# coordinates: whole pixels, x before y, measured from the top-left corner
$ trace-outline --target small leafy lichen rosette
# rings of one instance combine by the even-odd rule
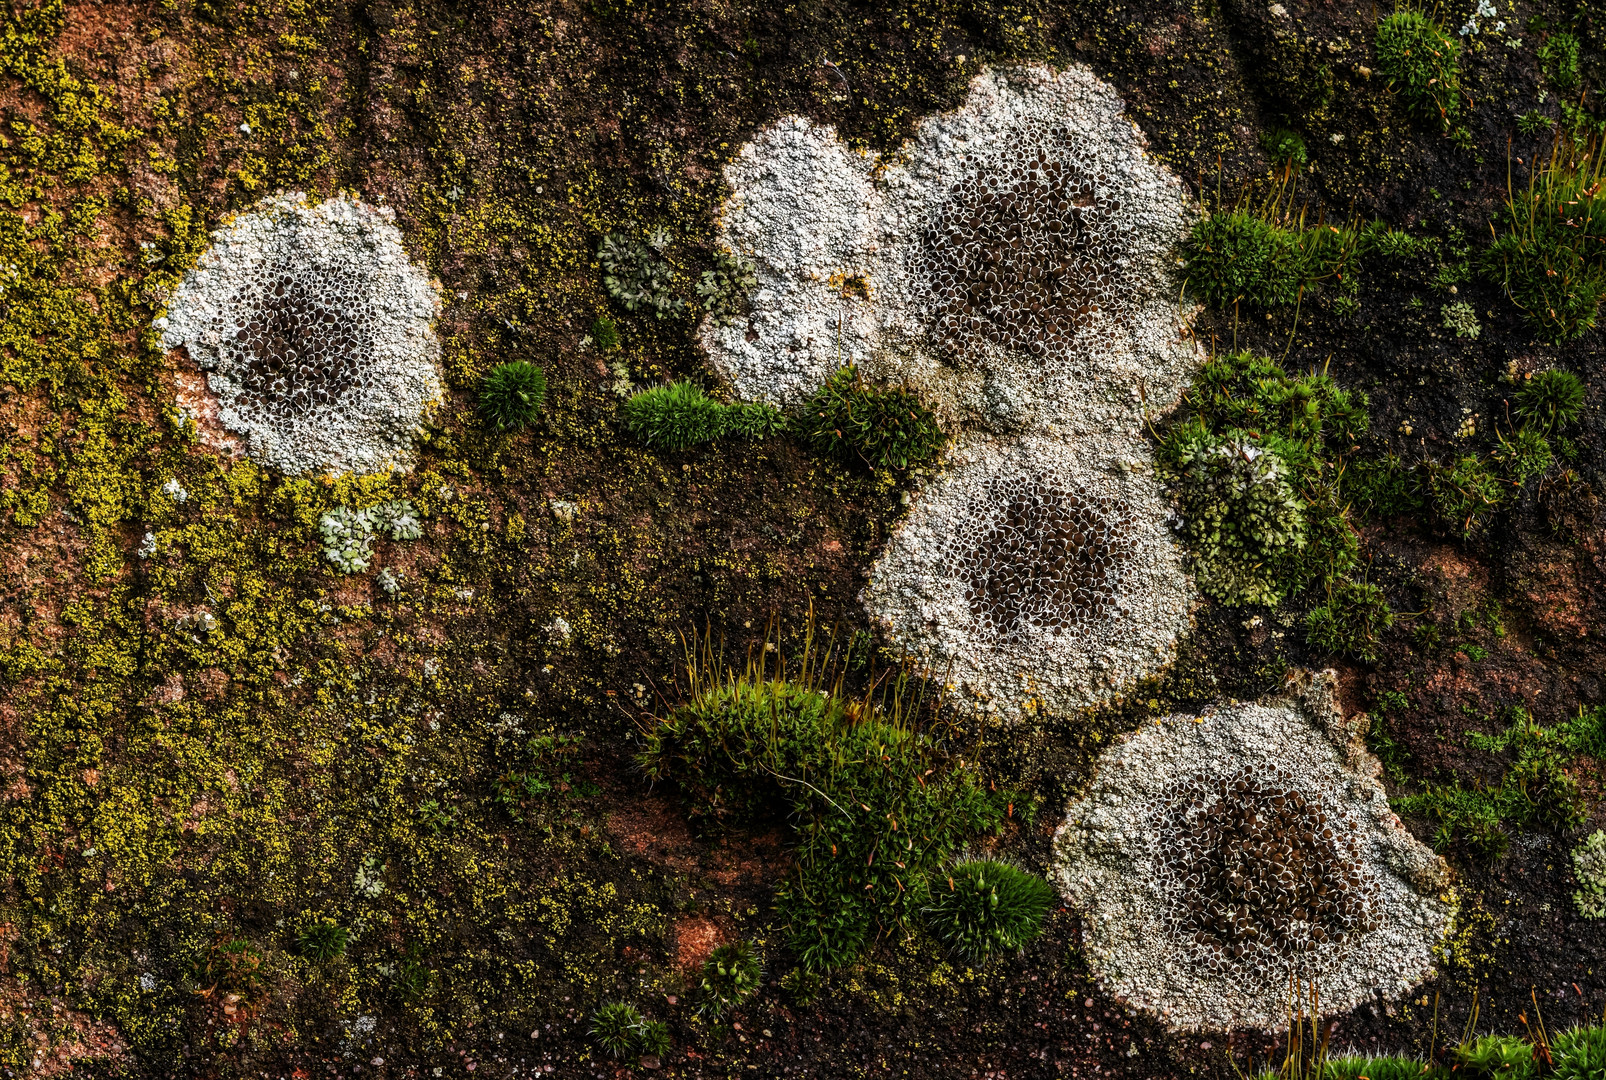
[[[342,196],[316,204],[293,192],[268,198],[215,230],[212,245],[183,280],[156,325],[166,349],[183,348],[207,375],[223,427],[245,437],[251,456],[288,474],[318,471],[372,473],[406,465],[415,429],[441,392],[436,362],[440,349],[431,325],[439,309],[437,291],[426,272],[409,262],[391,211]]]
[[[1237,703],[1198,715],[1174,715],[1134,732],[1099,758],[1096,778],[1054,837],[1054,878],[1083,921],[1085,955],[1107,992],[1184,1030],[1275,1029],[1287,1023],[1291,987],[1317,988],[1323,1014],[1340,1013],[1377,995],[1396,998],[1433,974],[1434,950],[1450,930],[1455,909],[1445,862],[1409,834],[1389,808],[1374,759],[1341,716],[1334,701],[1335,676],[1330,670],[1309,678],[1296,697],[1264,703]]]

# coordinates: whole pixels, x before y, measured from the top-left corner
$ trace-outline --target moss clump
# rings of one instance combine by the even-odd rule
[[[777,899],[791,949],[806,973],[822,974],[856,960],[875,939],[910,922],[930,894],[932,875],[964,839],[998,826],[1006,813],[998,798],[985,791],[973,766],[948,756],[939,743],[910,724],[920,689],[908,683],[894,686],[884,704],[846,697],[837,689],[824,689],[805,659],[803,677],[793,681],[755,666],[738,675],[706,660],[693,667],[693,695],[652,727],[639,760],[650,780],[674,782],[693,817],[712,824],[749,822],[782,815],[791,829],[795,864]]]
[[[511,361],[497,366],[486,375],[482,383],[479,406],[480,414],[490,428],[503,432],[515,432],[523,430],[535,421],[545,401],[547,387],[545,375],[541,368],[526,361]]]
[[[620,344],[620,338],[616,323],[606,316],[600,316],[594,320],[591,329],[591,337],[597,349],[602,352],[610,352],[618,348]]]
[[[641,1029],[645,1024],[644,1017],[634,1005],[626,1002],[613,1001],[604,1003],[593,1015],[590,1030],[593,1039],[600,1048],[611,1057],[619,1059],[637,1052]]]
[[[1534,171],[1527,189],[1509,192],[1505,211],[1494,224],[1498,234],[1482,260],[1485,277],[1501,285],[1536,333],[1544,340],[1556,344],[1579,336],[1595,325],[1599,304],[1606,295],[1606,188],[1600,140],[1565,137],[1559,138],[1549,160]]]
[[[1236,605],[1256,604],[1276,606],[1291,583],[1283,572],[1305,547],[1304,504],[1293,494],[1282,459],[1247,439],[1227,439],[1222,441],[1193,443],[1179,454],[1176,464],[1184,478],[1185,504],[1184,534],[1198,555],[1195,575],[1201,589],[1221,602]]]
[[[1502,504],[1507,492],[1506,484],[1496,473],[1487,459],[1478,454],[1464,454],[1448,462],[1441,462],[1430,459],[1423,463],[1425,486],[1431,507],[1442,526],[1452,534],[1467,540],[1482,531],[1492,514]]]
[[[1018,950],[1041,933],[1045,920],[1058,898],[1053,886],[1040,877],[1005,863],[989,860],[968,860],[951,867],[945,880],[939,875],[932,888],[932,903],[923,911],[933,936],[970,961],[980,961],[996,951]]]
[[[1504,732],[1491,737],[1468,732],[1468,746],[1477,750],[1506,757],[1509,763],[1499,785],[1428,784],[1423,792],[1396,799],[1393,805],[1402,813],[1421,814],[1434,824],[1433,847],[1442,852],[1458,847],[1486,860],[1496,858],[1506,849],[1508,827],[1521,826],[1566,830],[1577,827],[1587,817],[1579,786],[1568,769],[1577,754],[1597,752],[1600,741],[1599,719],[1589,716],[1550,729],[1537,724],[1525,710],[1514,709],[1512,722]]]
[[[1163,476],[1177,499],[1201,589],[1222,603],[1276,605],[1318,576],[1331,579],[1347,574],[1355,559],[1356,543],[1338,492],[1344,458],[1368,423],[1366,395],[1340,388],[1326,375],[1292,376],[1271,361],[1243,351],[1216,358],[1204,367],[1161,436],[1157,456]]]
[[[1375,42],[1379,68],[1415,115],[1438,120],[1446,131],[1461,109],[1459,60],[1461,44],[1437,22],[1421,11],[1403,7],[1379,21]]]
[[[1606,1027],[1582,1027],[1560,1034],[1553,1039],[1550,1046],[1556,1080],[1594,1080],[1606,1074]]]
[[[700,1013],[718,1020],[753,995],[759,987],[762,976],[762,962],[756,946],[750,941],[743,940],[724,944],[716,948],[703,965],[699,984],[701,993]]]
[[[694,383],[678,382],[636,393],[622,406],[627,429],[647,446],[678,452],[728,436],[762,439],[778,433],[785,428],[785,418],[779,410],[765,403],[725,404],[709,397]]]
[[[301,931],[297,938],[297,943],[302,955],[317,961],[327,961],[345,953],[350,936],[350,931],[328,919],[321,919],[310,924]]]
[[[1574,34],[1563,31],[1549,35],[1539,48],[1538,54],[1545,77],[1558,90],[1569,91],[1579,83],[1580,41]]]
[[[1581,412],[1586,396],[1585,388],[1581,380],[1570,372],[1560,369],[1548,369],[1527,380],[1517,394],[1516,405],[1517,415],[1527,424],[1536,425],[1543,433],[1553,432],[1575,421]]]
[[[1274,160],[1295,167],[1304,166],[1308,160],[1307,148],[1303,139],[1297,132],[1284,128],[1275,128],[1261,133],[1259,141],[1264,151]]]
[[[1349,655],[1364,660],[1375,659],[1380,641],[1380,634],[1392,626],[1394,617],[1380,588],[1371,584],[1344,579],[1330,581],[1327,600],[1311,610],[1306,617],[1306,638],[1312,645],[1329,653]]]
[[[796,424],[802,438],[817,452],[849,463],[860,463],[874,470],[902,470],[933,460],[945,440],[934,413],[907,387],[877,388],[864,383],[856,366],[838,370],[800,409]]]
[[[1508,436],[1501,435],[1499,443],[1491,452],[1491,458],[1505,480],[1514,485],[1522,485],[1528,480],[1547,471],[1555,460],[1550,444],[1538,430],[1526,426]]]
[[[1242,301],[1262,308],[1294,304],[1325,279],[1342,276],[1355,254],[1360,234],[1354,229],[1323,224],[1307,227],[1274,204],[1258,210],[1242,207],[1211,213],[1196,223],[1182,247],[1187,285],[1209,306],[1226,308]]]
[[[1473,1077],[1508,1077],[1512,1080],[1527,1080],[1540,1074],[1534,1047],[1519,1036],[1491,1034],[1453,1048],[1450,1053],[1462,1072]]]
[[[1540,1061],[1548,1062],[1542,1075],[1560,1080],[1594,1080],[1606,1073],[1606,1027],[1580,1027],[1547,1037],[1542,1048],[1524,1037],[1494,1034],[1466,1040],[1447,1049],[1451,1064],[1447,1065],[1406,1057],[1374,1058],[1345,1057],[1326,1060],[1320,1074],[1329,1080],[1448,1080],[1454,1077],[1525,1079],[1541,1075]]]

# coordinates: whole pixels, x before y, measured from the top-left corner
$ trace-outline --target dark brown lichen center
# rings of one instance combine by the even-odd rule
[[[964,178],[952,186],[944,207],[922,238],[934,309],[933,338],[946,352],[960,356],[982,342],[1039,356],[1089,326],[1097,312],[1116,300],[1116,261],[1108,243],[1111,219],[1119,208],[1104,179],[1078,163],[1066,129],[1057,128],[1015,157],[966,155]]]
[[[247,316],[230,342],[237,357],[234,373],[243,400],[266,411],[302,417],[319,407],[336,405],[360,382],[359,358],[367,339],[344,305],[336,304],[299,277],[283,274],[263,288],[249,304]]]
[[[1017,640],[1031,628],[1054,633],[1081,627],[1112,614],[1120,571],[1132,554],[1131,524],[1120,503],[1110,498],[1066,491],[1042,478],[993,482],[988,492],[988,504],[999,508],[996,516],[983,531],[967,561],[966,599],[973,614],[1004,640]]]
[[[1169,918],[1173,931],[1220,961],[1295,956],[1376,929],[1373,905],[1377,885],[1355,855],[1353,841],[1333,814],[1274,774],[1268,778],[1240,775],[1228,779],[1195,781],[1176,791],[1165,810],[1160,835],[1165,846],[1161,872],[1175,886]]]

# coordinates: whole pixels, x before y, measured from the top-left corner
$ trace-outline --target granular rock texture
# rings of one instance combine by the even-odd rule
[[[428,275],[408,261],[390,213],[341,196],[315,206],[298,194],[271,197],[213,233],[214,243],[183,282],[157,325],[166,348],[184,347],[202,369],[219,401],[219,419],[225,427],[246,437],[251,455],[290,474],[316,470],[375,472],[405,463],[412,433],[440,390],[435,363],[439,348],[430,325],[439,305]]]
[[[890,635],[975,708],[1010,721],[1035,708],[1061,710],[1095,703],[1134,675],[1163,665],[1189,621],[1190,591],[1142,445],[1119,439],[1084,438],[1073,444],[1051,436],[992,437],[972,432],[955,451],[950,471],[925,490],[875,566],[863,599]]]
[[[990,70],[977,76],[964,106],[921,123],[907,150],[907,164],[889,164],[846,149],[831,129],[790,117],[765,130],[726,170],[733,192],[722,213],[722,241],[754,259],[759,282],[749,319],[703,326],[703,344],[745,397],[786,402],[799,401],[843,364],[858,363],[871,377],[910,382],[948,417],[1000,429],[1138,430],[1137,387],[1154,406],[1174,400],[1197,357],[1184,332],[1191,310],[1178,303],[1167,276],[1168,251],[1185,233],[1190,213],[1178,181],[1145,155],[1143,136],[1122,115],[1119,97],[1084,67],[1057,72],[1041,67]]]
[[[1396,997],[1432,974],[1433,949],[1448,933],[1454,910],[1445,863],[1404,831],[1376,778],[1378,765],[1336,710],[1332,671],[1304,678],[1296,698],[1257,704],[1238,703],[1197,716],[1175,715],[1135,732],[1100,758],[1097,778],[1055,836],[1055,876],[1062,891],[1083,916],[1088,960],[1113,994],[1184,1029],[1274,1028],[1286,1021],[1290,980],[1319,985],[1324,1012],[1342,1012],[1375,994]]]

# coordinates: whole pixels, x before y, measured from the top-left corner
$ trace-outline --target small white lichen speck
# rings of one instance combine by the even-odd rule
[[[1394,999],[1433,974],[1434,951],[1451,929],[1455,906],[1445,862],[1409,834],[1389,807],[1360,725],[1346,725],[1336,705],[1333,671],[1294,681],[1296,697],[1260,703],[1235,703],[1201,715],[1174,715],[1135,731],[1099,758],[1096,778],[1054,836],[1053,878],[1083,920],[1085,953],[1092,969],[1113,996],[1185,1030],[1275,1029],[1287,1023],[1291,983],[1319,987],[1323,1015],[1339,1014],[1377,995]]]
[[[182,347],[207,374],[223,426],[248,438],[251,455],[289,474],[321,470],[368,473],[406,466],[412,435],[428,407],[439,399],[438,344],[431,326],[440,304],[428,274],[408,261],[391,212],[342,196],[314,205],[298,192],[268,198],[213,232],[214,243],[180,285],[157,326],[166,349]]]

